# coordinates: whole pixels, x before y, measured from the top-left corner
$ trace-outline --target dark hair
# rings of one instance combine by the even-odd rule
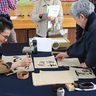
[[[3,33],[6,28],[7,28],[11,30],[13,28],[13,24],[11,20],[6,18],[7,17],[1,17],[0,15],[0,34],[2,31]]]

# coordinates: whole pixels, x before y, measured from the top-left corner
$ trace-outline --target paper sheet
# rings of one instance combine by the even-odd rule
[[[82,68],[78,68],[70,67],[70,73],[76,74],[79,80],[80,79],[91,79],[96,78],[96,77],[93,72],[91,68],[86,69]]]
[[[60,5],[50,5],[52,6],[47,6],[48,17],[49,16],[57,17],[59,13],[60,9]],[[52,22],[50,21],[48,21],[48,29],[51,28],[52,28]]]
[[[34,59],[34,62],[35,68],[58,68],[58,66],[54,56],[50,56],[48,57],[36,57],[32,58]]]
[[[52,46],[51,41],[52,43],[52,38],[39,38],[35,37],[34,39],[36,39],[37,41],[37,50],[43,52],[51,52],[52,50]],[[29,42],[31,42],[33,40],[33,39],[34,38],[29,38]],[[33,43],[31,43],[31,44],[32,44]]]
[[[71,83],[73,83],[74,82],[70,75],[68,71],[55,71],[51,72],[47,72],[37,73],[32,73],[33,85],[36,86],[48,85],[57,84]]]
[[[63,34],[68,33],[68,29],[61,29],[60,31],[61,35],[65,35]]]
[[[71,72],[68,70],[70,75],[74,81],[78,81],[78,78],[76,74],[73,73],[75,72]],[[52,71],[44,71],[40,70],[40,73],[45,72],[54,72]]]
[[[26,58],[26,55],[20,55],[8,56],[4,56],[3,54],[2,59],[3,60],[7,62],[14,62],[12,63],[20,61]],[[29,67],[19,67],[11,71],[13,71],[14,72],[22,69],[26,71],[34,71],[33,62],[32,62]],[[30,58],[31,58],[31,57],[30,56]]]
[[[52,6],[47,6],[48,17],[49,16],[57,17],[59,13],[60,9],[60,5],[50,5]]]
[[[58,66],[79,66],[80,64],[79,60],[77,59],[79,58],[66,58],[62,60],[57,60],[58,64]]]
[[[10,19],[12,20],[17,18],[17,16],[11,16]]]

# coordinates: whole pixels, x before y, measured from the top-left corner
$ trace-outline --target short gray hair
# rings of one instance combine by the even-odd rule
[[[85,0],[79,0],[81,1],[74,2],[70,8],[69,10],[69,14],[73,16],[75,16],[79,18],[80,14],[83,14],[87,19],[89,15],[93,12],[94,12],[95,5],[94,7],[93,3],[90,2]]]

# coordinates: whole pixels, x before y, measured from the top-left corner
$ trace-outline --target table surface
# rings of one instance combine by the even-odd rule
[[[32,72],[29,72],[29,78],[24,80],[17,79],[17,78],[16,74],[10,75],[11,76],[0,75],[0,96],[58,96],[55,94],[57,93],[53,91],[52,87],[53,85],[37,86],[33,86],[32,77]],[[16,44],[3,44],[3,46],[0,50],[0,53],[3,53],[5,55],[21,55],[22,53],[22,49],[24,46],[28,46],[28,43],[18,43]],[[73,91],[69,92],[65,87],[65,95],[63,96],[96,96],[96,90],[92,91]],[[52,54],[50,52],[39,52],[36,54],[32,54],[32,57],[39,57],[44,56],[42,57],[49,56]],[[88,82],[92,82],[96,84],[96,79],[81,79],[76,83]],[[53,71],[59,70],[57,71],[61,70],[65,70],[62,68],[56,68],[52,69],[42,69],[40,70],[47,71],[51,71],[55,70]],[[34,72],[37,73],[40,71],[37,69],[36,68]]]
[[[17,16],[17,18],[12,20],[12,21],[14,25],[14,29],[32,29],[36,28],[37,24],[37,22],[32,22],[31,17],[26,15],[29,15],[27,14],[31,15],[33,11],[34,6],[18,6],[16,10],[14,11],[15,10],[10,10],[10,16]],[[76,23],[72,16],[68,15],[64,15],[64,21],[62,23],[62,27],[67,28],[75,28],[76,27]],[[69,12],[70,5],[62,5],[63,10],[63,14],[69,13],[68,10]],[[24,17],[18,17],[18,15],[24,15]]]

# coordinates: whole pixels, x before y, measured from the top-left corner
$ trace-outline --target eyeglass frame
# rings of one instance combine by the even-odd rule
[[[10,36],[5,36],[0,33],[2,37],[3,35],[4,39],[4,40],[8,40],[8,37]]]

